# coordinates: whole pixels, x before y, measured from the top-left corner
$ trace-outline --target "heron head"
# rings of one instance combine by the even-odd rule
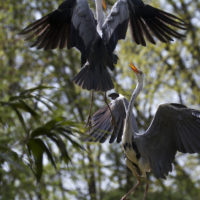
[[[137,68],[136,67],[132,62],[131,62],[129,66],[131,67],[131,68],[135,73],[139,82],[142,81],[143,81],[144,77],[144,73],[140,70]]]
[[[114,92],[108,95],[112,100],[114,100],[120,96],[118,93]]]
[[[105,12],[107,9],[106,0],[93,0],[95,4],[96,1],[99,1],[99,4],[101,1],[102,7],[104,10]]]
[[[107,0],[102,0],[102,6],[104,10],[107,10],[106,1]]]

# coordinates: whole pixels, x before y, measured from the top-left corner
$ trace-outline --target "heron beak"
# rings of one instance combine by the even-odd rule
[[[129,63],[131,64],[129,65],[131,68],[135,73],[139,73],[139,71],[133,63]]]
[[[102,6],[105,11],[107,9],[106,2],[105,0],[102,0]]]

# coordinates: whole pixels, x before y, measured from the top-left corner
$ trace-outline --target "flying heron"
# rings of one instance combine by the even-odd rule
[[[86,139],[86,141],[105,142],[107,138],[111,135],[109,142],[111,143],[115,141],[120,142],[122,141],[122,148],[126,158],[126,165],[137,179],[137,184],[132,187],[129,192],[120,199],[124,200],[140,185],[142,176],[146,179],[146,187],[144,195],[144,199],[146,198],[148,187],[148,182],[147,173],[152,171],[156,178],[165,178],[172,169],[172,164],[175,158],[177,151],[184,153],[200,153],[200,111],[195,110],[187,107],[185,105],[174,103],[163,104],[159,106],[153,120],[147,130],[141,133],[138,130],[135,118],[132,111],[135,99],[142,89],[143,85],[144,74],[131,63],[131,66],[136,75],[138,82],[129,102],[124,96],[114,93],[109,96],[113,99],[109,105],[110,111],[107,106],[102,108],[101,108],[92,116],[91,123],[92,126],[89,131],[89,135]],[[115,123],[113,123],[112,117],[114,117]]]
[[[128,26],[128,22],[130,21],[133,39],[137,44],[146,45],[145,38],[155,45],[154,37],[163,42],[168,42],[173,40],[173,38],[183,38],[184,35],[173,29],[185,29],[186,25],[183,20],[171,14],[143,3],[141,0],[117,0],[107,17],[104,20],[104,13],[101,5],[103,0],[96,0],[96,8],[97,22],[88,4],[87,0],[65,0],[56,10],[37,20],[22,30],[20,34],[21,34],[26,36],[25,40],[34,40],[31,46],[36,48],[45,50],[58,48],[62,49],[65,47],[69,48],[76,47],[81,53],[81,61],[82,67],[79,73],[73,78],[74,82],[83,88],[88,90],[99,91],[108,91],[114,87],[109,73],[107,67],[113,70],[117,60],[117,56],[113,52],[119,40],[125,38]]]

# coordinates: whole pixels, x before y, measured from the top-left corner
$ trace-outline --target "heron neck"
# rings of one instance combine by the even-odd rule
[[[102,6],[102,0],[95,0],[96,6],[96,10],[97,24],[97,31],[98,31],[101,36],[102,34],[102,26],[104,22],[104,14]]]
[[[125,124],[125,128],[126,130],[130,130],[134,132],[138,132],[137,124],[136,123],[134,116],[132,114],[132,109],[134,105],[135,100],[138,95],[142,89],[143,87],[143,80],[142,80],[138,82],[135,89],[132,94],[131,99],[129,103],[128,108],[126,115]],[[131,139],[130,137],[132,137],[132,134],[130,134],[130,131],[125,131],[125,137]],[[134,118],[134,119],[133,118],[132,120],[132,116]],[[134,122],[133,124],[133,120],[134,120]]]

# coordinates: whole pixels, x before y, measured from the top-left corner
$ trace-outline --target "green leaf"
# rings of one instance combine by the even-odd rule
[[[52,107],[47,103],[43,100],[42,101],[41,96],[39,96],[35,95],[34,98],[38,101],[45,105],[49,110],[52,110]],[[49,100],[48,99],[48,101],[49,101]]]
[[[41,146],[43,150],[44,151],[51,162],[54,168],[56,169],[56,164],[53,158],[52,154],[49,149],[46,145],[42,140],[38,139],[38,141],[39,141]]]
[[[39,127],[32,131],[31,136],[32,138],[44,135],[48,135],[52,133],[54,131],[58,133],[61,131],[65,132],[69,132],[67,133],[72,134],[70,129],[60,125],[62,122],[64,118],[62,117],[58,117],[54,119],[49,121],[45,124],[44,125]]]
[[[34,92],[39,90],[50,89],[56,88],[55,87],[49,86],[40,85],[40,86],[35,87],[25,90],[20,93],[20,96],[23,96]]]
[[[20,101],[15,103],[11,103],[11,105],[19,109],[23,109],[22,110],[27,112],[31,114],[35,119],[37,119],[39,115],[26,103],[22,100],[20,100]]]
[[[24,120],[23,117],[16,107],[15,107],[11,105],[11,106],[16,113],[20,122],[21,122],[22,126],[23,127],[25,132],[27,133],[27,128]]]
[[[83,146],[74,140],[66,133],[61,131],[60,134],[62,134],[66,139],[70,141],[73,146],[77,149],[80,149],[85,150]]]
[[[66,146],[62,139],[57,135],[53,134],[55,135],[51,134],[53,135],[49,135],[49,137],[57,146],[61,153],[61,158],[67,163],[69,163],[71,160],[69,155],[66,149]]]
[[[43,155],[44,151],[43,146],[40,139],[36,138],[38,139],[30,139],[27,144],[28,146],[29,152],[33,155],[35,164],[35,175],[38,182],[40,181],[42,175],[43,169]]]
[[[28,143],[29,152],[33,152],[32,153],[34,157],[35,162],[37,170],[36,169],[37,173],[36,172],[38,179],[39,180],[42,174],[42,171],[39,170],[42,170],[41,164],[43,164],[39,162],[42,162],[41,157],[42,154],[43,156],[43,153],[46,153],[47,156],[50,161],[55,169],[56,169],[56,164],[52,155],[52,154],[47,146],[42,140],[38,138],[33,138],[35,139],[30,139]]]
[[[31,132],[31,138],[35,138],[35,137],[47,135],[52,133],[50,133],[51,129],[49,127],[45,127],[47,126],[45,125],[42,126],[35,129]]]

